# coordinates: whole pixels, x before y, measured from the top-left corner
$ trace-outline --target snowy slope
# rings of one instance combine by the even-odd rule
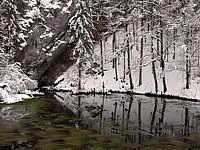
[[[104,66],[105,74],[104,76],[98,75],[82,74],[82,91],[91,91],[94,89],[97,91],[102,91],[103,83],[105,86],[105,90],[126,91],[130,90],[129,77],[127,73],[127,54],[126,57],[126,75],[125,82],[123,82],[123,69],[124,65],[123,60],[123,52],[121,55],[115,54],[119,57],[117,58],[118,70],[118,81],[115,80],[115,71],[112,67],[112,59],[114,55],[112,51],[112,34],[106,39],[104,41]],[[200,78],[194,73],[192,74],[191,79],[190,89],[187,90],[184,88],[186,83],[185,79],[184,64],[184,58],[185,52],[181,49],[185,45],[181,45],[177,48],[176,55],[176,59],[172,59],[172,53],[169,53],[168,58],[168,62],[166,59],[166,68],[165,72],[166,82],[168,90],[165,94],[167,94],[196,99],[200,99]],[[133,45],[131,52],[131,62],[132,78],[134,86],[133,92],[144,93],[150,92],[155,93],[154,87],[154,83],[152,71],[151,59],[150,50],[149,52],[150,47],[146,46],[144,49],[145,56],[143,60],[143,64],[148,64],[143,66],[142,82],[144,83],[140,86],[138,86],[139,80],[139,59],[140,53],[136,49],[136,45]],[[62,89],[63,90],[68,90],[77,91],[78,79],[78,71],[75,63],[71,68],[70,68],[61,76],[57,79],[55,83],[61,81],[55,88],[58,90]],[[161,94],[163,89],[162,80],[162,75],[159,61],[156,61],[156,70],[158,82],[158,87],[159,89],[158,94]],[[123,49],[124,44],[124,38],[125,36],[123,31],[118,31],[116,37],[118,45],[117,44],[118,49]],[[100,65],[100,45],[96,45],[95,48],[94,60]],[[148,45],[148,40],[146,44]]]

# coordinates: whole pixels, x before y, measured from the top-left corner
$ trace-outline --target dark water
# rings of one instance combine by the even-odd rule
[[[114,94],[106,96],[99,95],[83,96],[73,96],[68,93],[56,93],[56,94],[47,95],[44,97],[8,105],[0,104],[0,150],[7,149],[82,149],[136,149],[200,149],[200,103],[186,101],[155,98],[151,98],[143,96],[133,96],[118,94]]]

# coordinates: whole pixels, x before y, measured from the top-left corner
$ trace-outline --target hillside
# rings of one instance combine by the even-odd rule
[[[117,67],[118,81],[116,81],[116,74],[115,69],[112,68],[112,58],[113,60],[112,45],[113,35],[111,35],[104,41],[104,76],[101,75],[100,69],[99,65],[95,68],[93,68],[94,74],[88,74],[88,68],[85,68],[84,74],[82,76],[82,91],[88,91],[90,92],[96,90],[96,92],[102,92],[103,88],[103,83],[105,87],[105,91],[117,91],[122,92],[131,91],[130,87],[129,76],[127,66],[125,69],[126,76],[123,82],[124,68],[124,61],[123,55],[117,55]],[[167,94],[196,99],[200,99],[200,91],[199,87],[200,79],[198,76],[198,72],[194,72],[192,76],[190,85],[190,89],[185,89],[186,79],[185,81],[184,60],[184,56],[185,54],[184,49],[184,45],[179,45],[181,46],[177,47],[176,59],[173,59],[173,53],[170,53],[167,57],[165,74],[166,78],[167,92],[164,94]],[[133,83],[134,87],[133,91],[137,93],[156,93],[154,86],[154,80],[152,70],[151,56],[149,51],[150,47],[148,46],[144,50],[145,56],[143,60],[143,64],[142,85],[138,86],[139,80],[139,68],[140,52],[136,50],[136,46],[133,46],[131,52],[131,70]],[[63,75],[59,77],[55,83],[60,82],[54,89],[61,90],[68,90],[77,91],[78,83],[78,71],[75,63],[74,65],[67,70]],[[156,69],[158,84],[158,94],[165,93],[163,92],[162,77],[162,72],[160,66],[160,62],[156,60]],[[123,47],[124,41],[125,36],[123,31],[118,31],[116,35],[119,45],[119,47]],[[96,63],[100,64],[100,46],[98,43],[95,47],[94,59]],[[127,54],[125,60],[125,64],[127,64]],[[131,27],[130,25],[130,30],[132,30]],[[146,43],[148,45],[148,40]],[[153,42],[156,43],[156,41]]]

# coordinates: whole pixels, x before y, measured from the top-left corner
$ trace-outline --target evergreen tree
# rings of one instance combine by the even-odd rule
[[[0,47],[4,52],[8,54],[12,57],[14,56],[15,51],[17,44],[18,35],[17,30],[17,15],[20,13],[17,11],[17,7],[15,4],[13,0],[2,0],[4,1],[0,1]]]
[[[88,0],[74,0],[71,5],[72,13],[73,14],[68,23],[69,29],[70,41],[68,42],[75,45],[74,49],[73,47],[72,55],[72,59],[76,59],[77,60],[77,64],[79,71],[79,89],[81,89],[81,82],[80,84],[81,76],[81,69],[86,62],[87,61],[91,62],[92,60],[93,50],[94,48],[92,31],[94,27],[93,24],[92,19],[92,15],[91,2]]]
[[[19,23],[20,13],[18,10],[17,4],[15,0],[0,0],[0,79],[1,87],[0,99],[4,99],[5,98],[9,95],[14,95],[18,93],[21,93],[28,89],[32,89],[36,87],[36,82],[32,80],[25,74],[21,68],[21,64],[17,62],[15,62],[14,58],[18,51],[20,44],[20,29],[18,23]],[[2,90],[3,92],[5,94],[2,94]]]

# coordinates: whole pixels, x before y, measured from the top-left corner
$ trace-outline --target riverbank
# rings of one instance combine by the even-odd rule
[[[26,99],[33,99],[35,97],[39,96],[44,95],[44,93],[37,91],[35,91],[25,90],[24,93],[18,94],[9,94],[6,90],[2,91],[1,95],[2,93],[3,97],[0,99],[0,103],[4,103],[8,104],[15,103],[22,101]]]
[[[128,90],[130,91],[117,91],[109,90],[104,92],[100,91],[94,91],[96,90],[90,91],[75,91],[63,89],[58,89],[46,87],[44,88],[42,88],[41,91],[45,93],[46,92],[55,93],[57,92],[70,93],[70,95],[77,95],[75,96],[82,95],[93,95],[93,96],[97,95],[101,95],[108,96],[113,94],[117,94],[134,95],[132,96],[137,95],[141,95],[149,97],[163,98],[164,100],[164,98],[169,99],[177,99],[185,101],[196,102],[200,102],[200,99],[184,97],[176,95],[164,94],[160,93],[162,94],[150,93],[148,92],[144,93],[140,93],[132,91]]]
[[[175,70],[166,73],[167,79],[166,77],[167,88],[167,92],[165,93],[162,92],[162,79],[158,77],[158,92],[156,93],[154,89],[154,83],[153,79],[148,73],[149,69],[151,69],[150,66],[146,67],[144,70],[144,74],[143,83],[141,86],[137,86],[134,84],[134,86],[133,90],[130,90],[129,76],[126,76],[126,80],[122,81],[121,79],[117,81],[113,78],[114,74],[114,70],[113,69],[107,70],[104,74],[104,76],[98,75],[86,75],[84,74],[82,78],[82,90],[80,91],[77,90],[78,80],[76,73],[77,72],[76,67],[77,66],[72,66],[70,69],[61,76],[59,77],[55,83],[59,83],[54,87],[48,87],[47,90],[70,92],[73,94],[100,94],[107,93],[105,94],[114,93],[120,93],[129,94],[144,95],[148,96],[168,98],[172,99],[176,99],[196,101],[200,101],[200,78],[193,78],[191,81],[190,88],[185,90],[184,85],[185,87],[184,78],[184,72]],[[137,83],[138,78],[134,78],[137,77],[137,71],[135,71],[133,75],[133,83],[136,83]],[[75,75],[72,74],[74,73]]]

